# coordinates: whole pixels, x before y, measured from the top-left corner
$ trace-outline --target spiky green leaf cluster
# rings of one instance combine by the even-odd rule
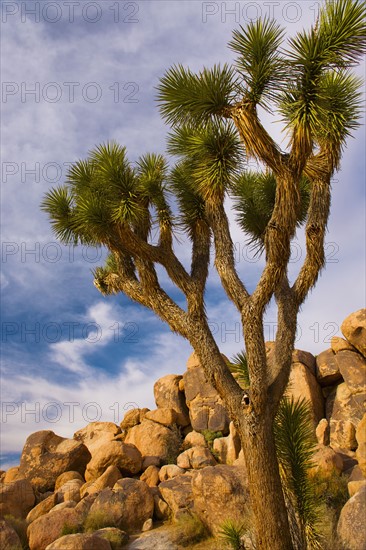
[[[229,367],[231,372],[236,375],[236,379],[239,384],[242,388],[249,388],[250,384],[250,380],[247,357],[246,353],[243,349],[242,351],[238,353],[231,359]]]

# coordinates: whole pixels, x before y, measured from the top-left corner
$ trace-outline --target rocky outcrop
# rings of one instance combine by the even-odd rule
[[[111,422],[92,422],[82,429],[77,431],[74,435],[74,439],[83,443],[89,450],[92,456],[98,449],[113,440],[121,433],[121,429],[115,424]]]
[[[112,488],[119,479],[122,478],[122,475],[118,468],[114,465],[112,465],[107,467],[103,474],[95,480],[86,482],[80,489],[80,494],[83,499],[86,495],[90,495],[98,492],[108,487]]]
[[[293,396],[295,400],[304,398],[310,403],[315,427],[324,416],[324,399],[321,390],[321,388],[315,376],[305,364],[298,362],[292,364],[287,392],[289,396]]]
[[[361,309],[349,315],[343,322],[341,326],[341,330],[347,341],[351,343],[365,358],[366,356],[366,309]]]
[[[177,414],[176,423],[183,427],[189,425],[190,421],[189,417],[189,413],[184,392],[180,388],[180,383],[182,380],[182,376],[176,375],[167,375],[157,380],[154,386],[154,395],[156,404],[159,409],[173,409]]]
[[[71,508],[67,508],[59,509],[55,509],[33,521],[28,527],[27,533],[28,537],[30,550],[45,550],[47,546],[55,541],[62,536],[64,527],[82,530],[82,526],[84,519],[83,515],[75,507]]]
[[[117,441],[108,441],[93,451],[93,457],[88,464],[85,474],[86,481],[95,481],[102,475],[109,466],[113,465],[117,467],[123,475],[135,475],[141,470],[142,464],[142,459],[140,451],[136,447],[135,445],[125,442]]]
[[[152,456],[157,457],[164,463],[170,463],[174,462],[180,450],[181,441],[179,433],[177,430],[164,426],[153,421],[145,419],[141,424],[135,426],[129,430],[125,439],[125,443],[133,444],[140,452],[143,458]]]
[[[33,486],[38,490],[42,492],[54,489],[56,480],[59,475],[70,470],[74,470],[83,475],[87,464],[91,457],[90,453],[85,445],[81,442],[61,437],[50,431],[45,430],[33,433],[27,439],[23,449],[20,462],[19,473],[30,481]]]
[[[9,515],[19,518],[25,518],[35,503],[35,496],[33,488],[29,481],[25,479],[22,479],[8,483],[0,484],[0,518]]]
[[[177,457],[177,466],[183,469],[199,469],[204,468],[208,466],[212,466],[216,464],[216,460],[215,459],[207,447],[195,446],[185,451]]]
[[[350,550],[358,550],[366,548],[366,531],[365,527],[366,507],[366,486],[363,486],[355,495],[350,498],[342,509],[338,523],[337,532],[339,538],[344,547]]]
[[[122,430],[126,431],[127,430],[141,423],[145,417],[146,413],[149,412],[149,408],[138,409],[140,408],[136,408],[128,411],[126,413],[123,420],[120,425]]]
[[[192,477],[192,474],[188,474],[177,476],[169,480],[160,483],[159,487],[159,491],[163,499],[168,505],[171,511],[172,518],[178,518],[180,513],[190,509],[193,507]]]

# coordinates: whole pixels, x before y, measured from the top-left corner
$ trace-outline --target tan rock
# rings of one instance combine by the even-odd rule
[[[362,479],[364,480],[350,481],[349,481],[347,485],[348,489],[349,496],[351,497],[355,495],[362,487],[366,486],[366,479]]]
[[[19,470],[19,466],[18,466],[10,468],[6,471],[3,480],[4,483],[10,483],[14,481],[16,481],[20,479],[24,479],[24,476],[20,474]]]
[[[194,430],[200,432],[207,430],[216,432],[221,431],[223,435],[227,435],[229,430],[229,418],[226,410],[220,397],[211,384],[207,381],[202,367],[195,356],[189,358],[187,365],[187,370],[183,375],[185,390],[186,401],[189,409],[190,422]]]
[[[146,456],[148,457],[143,457],[142,467],[142,471],[145,471],[149,466],[153,466],[160,467],[161,461],[160,457],[156,456]]]
[[[189,433],[188,433],[183,442],[183,449],[185,450],[192,447],[197,446],[207,446],[207,443],[205,438],[203,434],[200,433],[193,430]]]
[[[73,479],[68,481],[59,488],[57,492],[57,497],[60,502],[65,502],[70,501],[79,502],[81,498],[80,491],[81,487],[85,484],[82,480],[77,479]]]
[[[324,419],[321,419],[317,427],[316,428],[316,434],[317,440],[319,445],[329,445],[330,439],[330,429],[329,424],[326,418],[322,418]]]
[[[0,548],[3,550],[22,550],[22,545],[20,540],[15,530],[4,520],[0,520]]]
[[[216,460],[215,459],[207,447],[195,446],[185,451],[177,457],[177,465],[181,468],[188,469],[199,469],[204,468],[208,466],[212,466],[216,464]],[[187,464],[190,466],[187,468]]]
[[[82,528],[83,516],[74,508],[64,508],[62,509],[53,510],[33,521],[28,527],[27,534],[29,541],[30,550],[45,550],[48,545],[59,539],[65,526],[81,530]],[[62,503],[66,505],[70,503]]]
[[[346,339],[366,358],[366,309],[361,309],[349,315],[343,322],[341,326],[341,330]]]
[[[351,421],[347,420],[335,420],[331,419],[330,424],[330,443],[332,447],[345,451],[355,451],[357,447],[356,434],[356,429],[354,425]]]
[[[135,408],[137,409],[132,409],[126,412],[126,413],[123,420],[120,425],[122,430],[127,430],[141,423],[145,417],[146,413],[150,411],[149,410],[148,408],[139,409],[141,408]]]
[[[179,390],[180,392],[184,392],[184,382],[183,378],[179,380],[179,386],[178,384]]]
[[[238,458],[234,461],[233,465],[240,467],[244,472],[246,469],[246,465],[244,453],[243,449],[241,449],[239,453]]]
[[[336,354],[336,360],[343,378],[350,390],[354,394],[366,392],[366,359],[359,354],[349,351],[342,351]]]
[[[103,538],[110,542],[112,550],[121,550],[127,543],[129,539],[129,535],[126,532],[116,528],[107,527],[107,528],[100,529],[94,532],[93,534],[101,538]]]
[[[56,491],[66,483],[69,481],[76,479],[81,481],[84,482],[84,478],[83,477],[79,472],[73,471],[69,471],[61,474],[57,477],[55,484],[55,491]]]
[[[141,471],[142,461],[141,454],[137,448],[126,441],[125,443],[118,441],[107,441],[100,447],[94,450],[92,460],[88,463],[85,475],[86,481],[96,480],[102,475],[109,466],[113,465],[117,467],[123,475],[134,475]]]
[[[77,534],[65,535],[47,546],[46,550],[111,550],[112,548],[109,542],[104,538],[100,537],[94,533],[93,534],[79,533]]]
[[[342,376],[339,369],[339,365],[336,359],[336,355],[331,348],[320,353],[316,358],[316,376],[318,381],[321,386],[331,386],[337,383],[342,380]]]
[[[19,473],[23,475],[30,481],[35,488],[42,492],[54,489],[56,480],[60,474],[72,470],[76,471],[83,475],[86,465],[91,457],[87,447],[78,441],[57,436],[54,432],[45,430],[31,434],[27,439],[21,457]]]
[[[184,474],[160,483],[159,490],[162,498],[168,505],[172,515],[174,517],[182,510],[190,509],[193,507],[192,478],[192,474]]]
[[[205,468],[195,473],[192,479],[192,488],[194,503],[194,511],[212,534],[217,535],[222,524],[229,519],[233,521],[242,521],[242,517],[249,501],[249,497],[246,474],[244,470],[235,466],[223,465]]]
[[[189,412],[186,404],[184,391],[181,388],[182,375],[166,375],[158,380],[154,385],[154,395],[156,404],[159,409],[174,409],[178,414],[177,419],[178,425],[183,426],[183,427],[189,425]]]
[[[344,338],[337,336],[333,336],[331,339],[331,348],[334,353],[336,353],[340,351],[353,351],[353,352],[357,351],[355,347],[346,340]]]
[[[314,423],[315,427],[324,416],[324,399],[319,385],[315,377],[306,366],[301,363],[293,363],[291,368],[287,393],[288,391],[289,396],[293,396],[295,400],[304,398],[310,402],[313,416]]]
[[[142,423],[130,429],[126,437],[125,442],[135,445],[143,457],[154,456],[160,458],[162,462],[174,462],[176,457],[179,453],[181,442],[179,435],[176,430],[164,426],[150,420],[145,419]]]
[[[97,496],[97,493],[87,494],[77,505],[76,504],[75,511],[82,517],[84,522],[86,518],[90,511],[90,509],[95,500]]]
[[[25,518],[35,503],[35,496],[31,483],[26,479],[21,479],[8,483],[4,483],[0,485],[0,517],[10,515],[19,518]]]
[[[342,471],[343,467],[343,461],[340,455],[331,448],[331,447],[323,445],[318,445],[312,457],[313,466],[310,470],[310,475],[320,474],[325,477],[330,477],[334,474],[340,475]]]
[[[153,521],[150,517],[149,519],[145,521],[143,525],[141,530],[142,532],[146,532],[151,530],[153,526]]]
[[[74,439],[83,443],[89,450],[92,456],[103,446],[113,440],[119,434],[121,434],[121,428],[112,422],[91,422],[84,428],[78,431],[74,435]]]
[[[158,485],[159,481],[159,468],[156,468],[158,467],[152,465],[148,467],[140,477],[140,480],[145,482],[149,487],[153,487]]]
[[[241,448],[241,443],[239,435],[232,421],[229,426],[230,433],[227,437],[218,438],[214,439],[213,445],[213,449],[220,463],[232,465],[238,459]]]
[[[161,481],[165,481],[169,479],[171,479],[178,476],[179,475],[183,475],[185,472],[185,470],[176,465],[172,464],[168,464],[170,465],[165,465],[160,469],[159,474],[159,480]]]
[[[146,520],[152,517],[154,509],[154,500],[146,483],[139,480],[128,478],[117,481],[112,491],[109,487],[99,493],[91,507],[89,514],[101,512],[108,515],[112,525],[128,532],[140,530]]]
[[[366,412],[357,427],[356,434],[357,445],[356,458],[358,462],[360,468],[364,476],[366,477]]]
[[[164,408],[159,409],[150,411],[146,414],[145,419],[153,421],[165,426],[171,426],[177,422],[178,413],[174,409]]]
[[[313,375],[315,375],[315,371],[316,361],[314,356],[309,352],[301,350],[295,349],[294,349],[292,353],[292,363],[295,363],[299,362],[303,364],[310,370]]]
[[[171,512],[171,511],[168,504],[161,498],[160,494],[155,494],[154,496],[153,494],[154,502],[154,516],[157,520],[164,521],[169,519]]]
[[[366,507],[366,486],[363,486],[358,492],[349,499],[342,509],[337,526],[337,533],[341,543],[348,550],[358,550],[366,548],[366,531],[365,527]]]
[[[57,494],[53,493],[45,499],[43,500],[33,508],[31,509],[26,518],[27,523],[30,524],[38,518],[47,513],[51,511],[51,510],[57,503]]]
[[[93,494],[99,492],[104,489],[108,487],[112,488],[118,480],[122,478],[122,475],[119,470],[115,465],[112,465],[107,467],[107,468],[103,474],[95,480],[87,482],[80,488],[80,494],[82,499],[87,495]]]

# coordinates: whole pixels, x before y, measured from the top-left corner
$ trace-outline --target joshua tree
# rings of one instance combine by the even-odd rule
[[[284,44],[284,33],[275,22],[265,19],[234,31],[229,47],[238,55],[234,66],[216,66],[196,74],[179,65],[169,69],[158,85],[158,99],[162,115],[171,126],[169,152],[180,157],[171,171],[161,155],[144,155],[134,167],[128,161],[125,149],[115,144],[101,145],[91,152],[87,160],[77,162],[71,167],[66,184],[47,193],[42,206],[50,216],[54,232],[61,241],[105,246],[110,252],[106,265],[95,270],[95,284],[103,294],[122,293],[153,311],[177,333],[189,340],[203,366],[207,378],[220,394],[240,434],[247,464],[252,504],[255,511],[258,548],[276,550],[293,548],[273,436],[273,421],[288,380],[298,312],[324,265],[324,240],[330,205],[330,180],[340,164],[341,154],[347,138],[356,127],[360,111],[359,79],[351,72],[366,49],[365,4],[354,0],[339,0],[325,4],[314,27],[299,33]],[[209,269],[211,238],[215,257],[215,266],[225,291],[241,315],[251,384],[248,398],[243,400],[244,392],[231,373],[220,352],[208,325],[204,295]],[[223,204],[227,193],[235,196],[239,224],[265,254],[266,264],[255,289],[251,294],[237,273],[228,217]],[[291,241],[298,225],[306,219],[306,257],[296,280],[289,282],[287,274]],[[273,296],[276,300],[278,319],[274,360],[267,363],[263,330],[263,312]],[[290,140],[284,152],[259,121],[258,107],[281,116]],[[184,229],[191,242],[191,268],[188,272],[178,259],[173,246],[173,233],[177,225]],[[171,280],[184,297],[186,306],[174,301],[160,285],[156,264],[163,266]],[[244,155],[256,159],[263,170],[259,174],[242,172]],[[155,222],[159,233],[158,245],[151,242],[151,231]],[[178,215],[169,204],[169,192],[174,194],[179,208]]]

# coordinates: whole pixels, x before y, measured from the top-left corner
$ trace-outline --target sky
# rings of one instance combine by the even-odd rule
[[[181,63],[195,71],[234,59],[227,45],[233,30],[261,16],[275,17],[285,28],[289,36],[314,22],[320,3],[313,0],[297,2],[273,1],[257,2],[145,1],[103,0],[102,1],[3,1],[1,5],[1,243],[1,402],[0,469],[17,464],[26,438],[35,431],[47,429],[67,438],[93,420],[120,422],[128,409],[135,407],[154,407],[153,383],[164,374],[182,374],[192,349],[186,341],[174,334],[156,316],[122,296],[103,297],[93,285],[92,269],[104,263],[105,251],[87,247],[71,248],[55,242],[47,217],[38,207],[46,190],[63,183],[69,164],[86,156],[92,147],[112,139],[126,146],[131,163],[147,152],[165,152],[168,129],[160,118],[155,99],[158,80],[171,65]],[[340,335],[340,325],[347,315],[365,306],[365,128],[358,129],[344,153],[341,170],[333,179],[332,209],[326,240],[327,266],[299,314],[296,347],[316,354],[330,347],[331,336]],[[222,352],[231,357],[244,347],[238,314],[227,300],[212,265],[206,297],[210,325]],[[254,288],[264,262],[254,257],[236,223],[230,199],[226,200],[237,257],[237,269],[250,290]],[[294,278],[304,258],[304,238],[300,231],[294,243],[289,275]],[[272,303],[265,318],[265,340],[274,339],[276,312]],[[265,116],[264,124],[284,148],[285,141],[276,118]],[[175,246],[182,261],[188,263],[189,249],[183,238]],[[161,272],[164,287],[174,295],[173,287]]]

